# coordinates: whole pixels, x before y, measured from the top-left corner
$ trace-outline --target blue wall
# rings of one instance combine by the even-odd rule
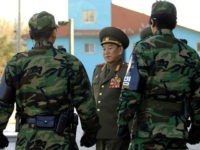
[[[111,26],[111,0],[69,0],[68,3],[69,8],[68,12],[69,18],[73,18],[74,20],[74,29],[77,30],[100,30],[105,27],[107,26]],[[104,59],[103,59],[101,50],[102,50],[98,37],[84,38],[79,37],[75,37],[74,42],[74,44],[75,56],[81,60],[85,67],[88,73],[90,80],[92,79],[93,70],[97,64],[104,63]],[[84,10],[95,10],[96,12],[96,22],[92,23],[83,23],[82,18],[82,11]],[[91,43],[95,44],[96,52],[93,54],[88,54],[84,53],[84,44],[86,43]]]
[[[69,18],[74,19],[74,25],[75,23],[74,29],[88,30],[98,30],[102,28],[103,27],[112,25],[111,24],[111,0],[69,0],[68,4],[69,8],[68,12]],[[94,23],[90,23],[84,24],[82,20],[82,11],[84,10],[96,10],[96,22]]]
[[[174,35],[178,38],[182,39],[186,39],[188,41],[188,45],[192,47],[193,49],[197,50],[197,43],[199,43],[200,41],[200,32],[199,32],[185,28],[178,26],[177,26],[173,32],[174,32]],[[200,55],[200,52],[197,53]]]
[[[94,69],[96,65],[104,62],[102,55],[102,49],[98,38],[75,38],[75,44],[74,42],[75,48],[74,46],[75,52],[75,56],[81,60],[85,67],[88,73],[88,75],[90,79],[92,78],[92,74]],[[96,52],[92,54],[90,54],[84,53],[84,44],[86,43],[91,43],[95,44]]]
[[[130,57],[131,52],[132,52],[134,47],[136,43],[136,42],[140,40],[140,37],[138,33],[137,35],[136,35],[129,37],[129,45],[127,49],[125,51],[125,61],[128,62]]]

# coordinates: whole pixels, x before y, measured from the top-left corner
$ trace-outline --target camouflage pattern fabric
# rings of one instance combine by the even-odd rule
[[[36,32],[41,32],[50,31],[56,28],[57,26],[55,22],[54,16],[45,11],[42,11],[42,12],[34,14],[30,19],[29,22],[29,26],[31,31]]]
[[[0,130],[4,130],[13,109],[14,102],[16,102],[17,108],[17,113],[24,117],[33,117],[37,115],[52,115],[56,116],[68,109],[70,102],[72,103],[79,115],[81,121],[86,121],[91,118],[96,117],[96,105],[92,95],[90,82],[84,67],[80,61],[76,57],[66,53],[66,50],[56,49],[52,47],[50,43],[43,41],[38,41],[41,43],[36,42],[36,47],[29,51],[16,54],[7,64],[5,71],[6,83],[16,89],[16,98],[10,107],[5,107],[0,102]],[[74,150],[78,149],[75,140],[75,136],[70,129],[66,128],[62,136],[59,135],[52,130],[42,130],[31,127],[24,123],[21,128],[17,137],[16,150],[66,150]]]
[[[164,15],[168,14],[176,17],[177,15],[176,6],[175,8],[174,4],[171,3],[166,1],[156,1],[152,6],[151,16],[152,15],[159,14],[163,14],[161,15],[166,14]]]
[[[153,139],[143,138],[134,138],[136,139],[132,140],[129,146],[129,150],[186,150],[187,148],[185,144],[186,143],[182,141],[184,140],[176,139],[172,139],[164,138],[161,140],[160,138],[156,139],[157,138]]]
[[[132,140],[139,138],[147,138],[151,139],[160,136],[167,138],[187,140],[188,133],[186,124],[187,120],[184,109],[185,105],[184,99],[188,98],[191,108],[191,119],[193,124],[199,124],[200,122],[200,71],[200,64],[199,57],[195,50],[188,46],[184,43],[175,38],[171,30],[165,29],[161,29],[156,32],[155,35],[145,40],[138,43],[134,49],[137,58],[139,74],[140,74],[140,82],[139,87],[136,91],[125,89],[123,89],[121,94],[119,107],[118,108],[118,126],[127,124],[126,116],[131,112],[131,113],[135,114],[132,129]]]

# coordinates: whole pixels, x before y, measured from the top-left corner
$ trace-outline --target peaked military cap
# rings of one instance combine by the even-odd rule
[[[29,27],[32,32],[38,33],[43,32],[50,31],[56,28],[57,28],[57,26],[55,22],[54,16],[51,14],[45,11],[42,11],[42,12],[34,14],[30,19],[29,22]]]
[[[121,30],[115,27],[106,27],[102,29],[99,34],[99,37],[101,44],[102,45],[106,43],[111,43],[115,44],[119,46],[121,46],[125,49],[127,48],[129,44],[129,40],[126,34]]]

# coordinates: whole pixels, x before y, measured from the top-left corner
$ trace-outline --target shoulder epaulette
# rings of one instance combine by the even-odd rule
[[[105,63],[101,63],[103,64],[97,64],[95,68],[98,70],[103,70],[105,66]]]

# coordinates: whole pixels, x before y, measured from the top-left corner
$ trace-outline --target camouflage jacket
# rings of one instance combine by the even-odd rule
[[[51,46],[47,46],[45,47],[37,47],[27,52],[18,53],[8,62],[4,73],[7,84],[15,89],[15,95],[10,107],[5,107],[0,102],[0,130],[4,129],[13,110],[13,106],[16,101],[17,113],[26,117],[33,117],[37,115],[58,115],[65,110],[68,109],[70,102],[75,108],[82,122],[96,116],[96,104],[92,95],[90,82],[84,67],[82,63],[74,56],[66,52],[66,49],[56,49]],[[40,143],[41,149],[66,149],[67,145],[67,137],[60,136],[49,130],[38,130],[30,129],[25,125],[23,125],[18,135],[17,146],[20,149],[26,149],[23,147],[30,147],[27,149],[31,149],[31,145],[35,142]],[[70,140],[72,144],[76,145],[73,140]]]
[[[132,135],[137,137],[150,138],[158,135],[162,135],[173,138],[187,138],[187,130],[186,123],[188,118],[185,115],[186,111],[190,111],[185,109],[186,100],[190,106],[191,113],[190,116],[193,123],[200,125],[200,91],[200,63],[198,54],[189,46],[175,38],[171,30],[163,29],[153,36],[145,40],[138,43],[134,49],[137,60],[137,67],[140,78],[139,85],[136,90],[131,90],[127,88],[124,88],[121,93],[120,102],[118,110],[118,126],[127,124],[126,115],[131,112],[134,114],[134,119],[132,129]]]

